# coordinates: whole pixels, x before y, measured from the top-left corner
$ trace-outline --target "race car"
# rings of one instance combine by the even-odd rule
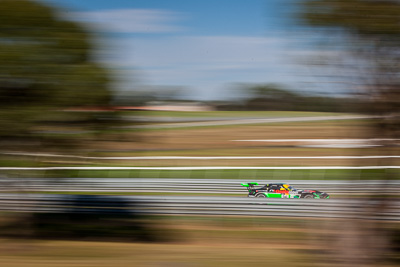
[[[326,199],[330,198],[329,194],[320,191],[314,190],[298,190],[288,184],[280,183],[275,183],[267,184],[259,188],[255,188],[255,186],[258,186],[258,183],[251,182],[249,183],[241,183],[241,185],[247,188],[248,192],[248,197],[274,198],[309,198],[322,199]]]

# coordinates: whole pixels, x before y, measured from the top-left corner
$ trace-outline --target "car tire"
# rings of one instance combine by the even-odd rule
[[[314,198],[313,195],[309,194],[306,195],[302,198],[309,198],[307,199],[311,198]]]
[[[263,194],[257,194],[256,197],[261,198],[265,198],[267,197]]]

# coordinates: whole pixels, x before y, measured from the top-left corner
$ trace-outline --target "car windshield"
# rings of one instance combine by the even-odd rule
[[[297,190],[293,187],[287,184],[284,184],[284,187],[290,191],[294,191]]]

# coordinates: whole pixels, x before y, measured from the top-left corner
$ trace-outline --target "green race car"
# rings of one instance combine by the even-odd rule
[[[330,198],[329,194],[316,190],[299,190],[293,187],[288,184],[280,183],[275,183],[267,184],[261,187],[256,188],[255,186],[258,186],[258,183],[250,182],[252,183],[242,183],[241,185],[247,188],[248,192],[248,197],[276,198],[309,198],[322,199],[326,199]]]

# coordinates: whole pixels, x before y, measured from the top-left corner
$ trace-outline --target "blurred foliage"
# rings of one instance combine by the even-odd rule
[[[308,111],[331,112],[356,112],[360,110],[361,106],[366,105],[365,101],[351,97],[334,97],[308,94],[304,94],[290,90],[279,84],[261,84],[259,85],[246,86],[242,89],[248,95],[246,99],[241,99],[235,103],[220,103],[216,106],[218,110],[236,110],[259,111]]]
[[[352,32],[359,37],[369,38],[373,36],[385,39],[393,40],[394,37],[400,41],[398,34],[400,34],[400,5],[399,1],[389,0],[310,0],[304,2],[304,10],[303,17],[308,24],[316,26],[341,27]]]
[[[38,171],[34,172],[12,171],[5,172],[8,176],[21,178],[8,184],[7,181],[0,181],[1,186],[16,190],[23,187],[25,183],[29,183],[29,178],[60,178],[58,181],[62,182],[64,177],[73,178],[154,178],[205,179],[212,177],[218,179],[234,179],[243,180],[243,176],[250,180],[265,179],[270,178],[274,180],[345,180],[349,177],[356,177],[360,180],[377,180],[385,175],[387,171],[379,169],[363,170],[327,169],[301,170],[291,170],[289,175],[286,169],[279,170],[267,169],[250,170],[242,169],[240,171],[227,169],[229,170],[218,170],[218,173],[214,170],[54,170]],[[391,170],[389,173],[397,178],[400,177],[400,170]]]
[[[132,90],[120,92],[114,97],[113,102],[116,106],[142,106],[154,102],[160,101],[165,102],[169,102],[182,101],[185,93],[185,88],[178,86],[144,86],[142,85],[139,90],[135,88],[130,89]]]
[[[46,126],[70,126],[79,122],[79,130],[88,125],[91,131],[101,119],[97,113],[78,113],[64,112],[70,107],[104,107],[108,105],[111,96],[111,92],[108,87],[108,75],[107,70],[91,59],[92,46],[91,37],[82,25],[63,19],[56,10],[39,2],[24,0],[2,0],[0,7],[0,101],[1,105],[0,114],[0,138],[25,140],[34,139],[40,137],[41,142],[52,137],[41,134]],[[52,139],[68,139],[71,137],[56,138]],[[67,131],[61,127],[60,131]]]
[[[269,84],[263,85],[256,86],[249,88],[251,93],[252,97],[246,104],[247,110],[281,110],[304,111],[337,111],[338,107],[337,103],[331,98],[323,98],[327,101],[324,102],[330,102],[331,105],[317,106],[319,101],[314,101],[316,97],[311,97],[302,95],[286,89],[279,85],[275,84]]]
[[[398,115],[400,104],[400,82],[399,69],[400,55],[399,51],[400,43],[400,2],[385,0],[380,1],[364,0],[311,0],[304,1],[300,13],[301,21],[307,25],[322,29],[326,37],[333,36],[337,39],[329,44],[331,49],[335,49],[343,54],[340,60],[346,62],[336,66],[336,69],[341,68],[340,79],[347,78],[357,87],[360,97],[367,99],[373,104],[365,106],[365,112],[381,115],[391,115],[377,125],[381,133],[392,136],[398,136],[400,132],[400,120]],[[324,63],[330,67],[334,67],[337,62],[333,61]]]
[[[330,71],[336,70],[337,77],[341,80],[345,80],[354,86],[358,92],[360,98],[366,99],[370,104],[365,106],[364,112],[370,113],[381,117],[375,121],[375,128],[369,134],[375,138],[400,138],[400,52],[400,1],[390,0],[304,0],[299,15],[302,22],[314,29],[320,29],[324,37],[328,40],[328,51],[335,55],[323,63]],[[396,233],[391,229],[386,229],[380,220],[379,213],[390,209],[391,198],[383,196],[379,199],[375,200],[373,205],[367,201],[363,201],[363,207],[368,210],[369,220],[362,218],[356,218],[343,222],[337,223],[338,233],[327,240],[323,240],[324,244],[328,241],[333,244],[328,259],[333,259],[337,261],[337,265],[348,266],[375,266],[389,258],[392,254],[390,240]],[[389,154],[386,148],[397,146],[391,139],[383,143],[382,153]],[[398,178],[391,173],[384,173],[379,179],[386,180]],[[381,165],[388,166],[393,165],[393,159],[387,158],[380,161]],[[378,190],[385,190],[384,181]],[[319,34],[313,31],[314,36]]]

